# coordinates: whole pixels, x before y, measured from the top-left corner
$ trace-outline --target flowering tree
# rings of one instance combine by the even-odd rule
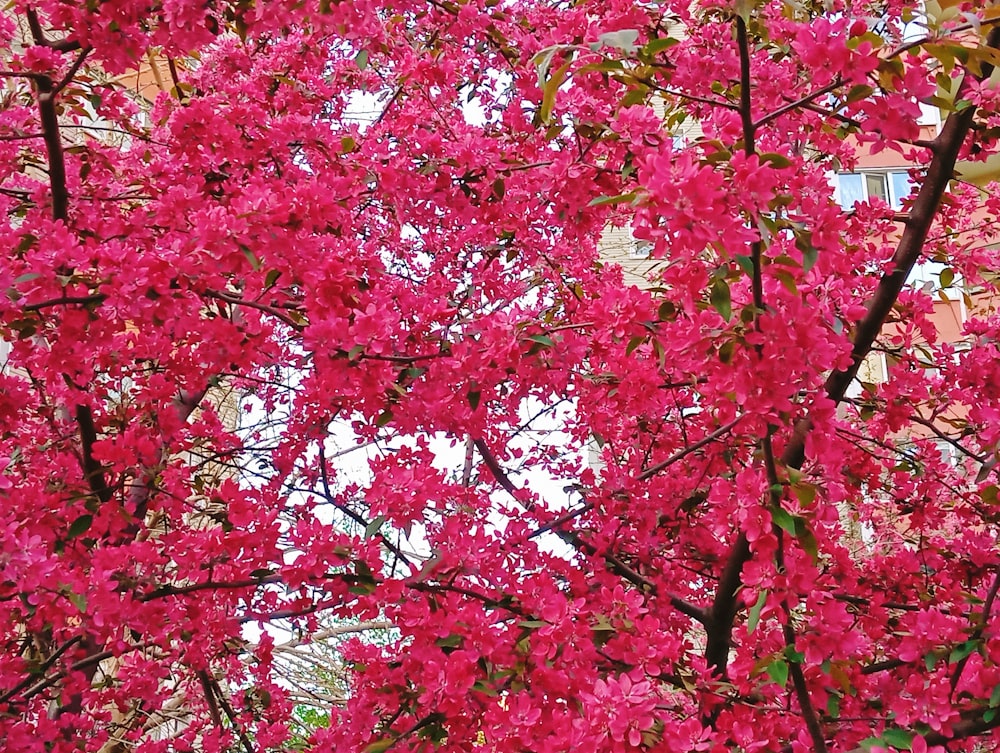
[[[0,325],[6,359],[0,379],[0,736],[9,750],[265,750],[303,744],[323,750],[821,751],[971,749],[1000,727],[998,492],[997,256],[989,230],[999,200],[953,178],[958,161],[989,163],[998,139],[997,9],[976,3],[814,2],[373,2],[17,2],[0,20],[4,43],[0,197],[4,209]],[[291,726],[294,692],[276,671],[281,655],[319,631],[338,636],[337,678],[327,678],[330,725],[305,733]],[[875,199],[844,210],[833,201],[828,175],[879,149],[901,153],[917,187],[900,212]],[[620,269],[600,264],[596,243],[607,224],[628,225],[659,261],[647,290],[623,285]],[[939,340],[930,318],[934,295],[968,300],[964,350]],[[940,262],[940,291],[905,286],[911,267],[923,259]],[[856,378],[874,352],[895,364],[881,384]],[[940,131],[920,128],[921,102],[942,111]],[[682,145],[670,135],[686,121],[705,134]],[[377,642],[343,638],[370,626],[381,631]],[[342,470],[352,449],[365,475]]]

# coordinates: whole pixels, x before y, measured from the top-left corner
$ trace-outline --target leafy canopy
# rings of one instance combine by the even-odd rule
[[[991,180],[998,133],[998,10],[988,3],[702,2],[475,0],[67,2],[14,3],[0,18],[5,86],[0,113],[0,339],[0,735],[9,750],[248,750],[723,751],[959,750],[994,746],[1000,700],[996,457],[999,437],[996,197],[953,176]],[[830,178],[872,152],[911,169],[912,195],[892,208],[875,193],[846,210],[833,200]],[[607,227],[626,228],[650,253],[648,286],[626,284],[620,267],[600,261],[597,242]],[[337,644],[296,675],[287,657],[314,634]],[[918,262],[937,276],[924,289],[905,285]],[[965,312],[960,334],[944,335],[943,313]],[[920,125],[928,111],[942,115],[940,128]]]

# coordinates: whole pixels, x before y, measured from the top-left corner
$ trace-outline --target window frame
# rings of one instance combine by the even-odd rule
[[[870,181],[880,179],[885,191],[885,202],[896,211],[901,211],[903,201],[913,195],[916,186],[910,177],[910,168],[889,168],[860,169],[854,172],[835,172],[834,188],[835,186],[834,199],[845,211],[853,210],[853,204],[849,206],[845,203],[844,194],[844,178],[848,176],[858,176],[860,184],[861,201],[869,203],[872,199],[869,185]],[[905,177],[909,192],[904,195],[899,195],[899,186],[893,177],[901,175]]]

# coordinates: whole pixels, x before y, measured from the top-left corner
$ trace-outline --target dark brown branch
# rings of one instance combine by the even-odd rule
[[[238,722],[236,714],[228,699],[219,684],[217,680],[211,679],[210,686],[214,691],[215,696],[237,734],[246,753],[253,753],[254,747],[252,742],[247,734]]]
[[[222,729],[222,720],[212,683],[206,670],[200,670],[196,673],[202,688],[213,725],[218,729]]]
[[[870,600],[848,594],[840,593],[834,593],[832,597],[838,601],[858,606],[870,607],[872,603]],[[920,607],[910,604],[906,604],[894,602],[881,602],[877,605],[886,609],[915,612],[920,611]]]
[[[68,670],[59,672],[47,678],[41,679],[23,692],[21,702],[29,700],[57,683],[71,672],[83,670],[89,670],[87,674],[89,681],[93,676],[99,664],[105,660],[115,655],[113,652],[105,650],[88,656],[72,664]],[[59,708],[56,714],[69,713],[73,711],[72,703],[80,704],[79,694],[76,699],[71,699],[70,703]],[[92,641],[87,635],[81,638],[85,645],[93,645]],[[147,647],[147,643],[129,648],[132,650],[138,650]],[[13,696],[9,697],[5,694],[4,701],[12,701]]]
[[[55,97],[55,85],[49,76],[41,76],[36,79],[39,114],[49,165],[49,179],[52,198],[52,213],[54,219],[65,223],[68,219],[68,195],[65,162],[61,141]]]
[[[36,45],[45,46],[49,46],[49,41],[46,37],[43,30],[37,12],[31,7],[26,8],[26,17],[33,40]]]
[[[731,102],[701,96],[659,86],[653,82],[646,80],[641,80],[642,82],[654,87],[664,94],[676,98],[704,104],[715,107],[719,107],[736,111],[739,107]]]
[[[132,512],[134,520],[125,530],[126,535],[135,537],[147,512],[149,499],[152,492],[155,473],[155,468],[148,468],[143,470],[140,479],[133,487],[128,499],[128,507]],[[208,392],[207,388],[192,392],[182,392],[175,400],[174,405],[178,412],[180,421],[185,423]],[[161,451],[161,457],[165,458],[167,454],[167,448],[163,447]]]
[[[174,87],[177,99],[183,103],[183,97],[181,83],[175,62],[171,56],[167,58],[168,67]]]
[[[865,676],[892,670],[906,665],[909,663],[900,659],[889,659],[864,666],[861,670],[861,674]]]
[[[604,552],[603,558],[611,571],[648,593],[654,594],[660,592],[656,584],[633,569],[611,552]],[[517,500],[522,501],[516,487],[502,468],[484,440],[478,439],[474,443],[484,460],[485,464],[501,487]],[[703,624],[707,624],[708,616],[705,610],[675,595],[667,595],[672,606],[680,612]],[[590,556],[598,556],[598,550],[574,531],[556,531],[557,535],[566,543],[581,553]]]
[[[983,719],[983,711],[979,711],[964,718],[951,726],[951,730],[947,733],[932,731],[923,736],[927,746],[945,746],[949,743],[963,740],[983,734],[1000,726],[1000,714],[987,722]],[[867,753],[868,748],[858,747],[847,752],[850,753]]]
[[[24,78],[36,81],[40,79],[46,78],[45,74],[31,71],[11,71],[5,70],[0,72],[0,78]]]
[[[718,439],[728,433],[742,420],[743,416],[741,415],[710,433],[701,439],[689,445],[665,460],[644,470],[636,477],[638,481],[645,481],[692,453]]]
[[[868,311],[856,326],[851,364],[846,370],[833,372],[826,381],[825,392],[836,405],[842,402],[847,390],[872,347],[896,301],[910,271],[918,260],[948,184],[952,177],[958,155],[972,126],[976,108],[969,107],[948,117],[938,137],[934,140],[933,156],[924,181],[915,199],[895,253],[868,306]],[[744,533],[740,534],[728,555],[713,608],[706,655],[711,667],[722,667],[727,663],[733,625],[738,608],[737,598],[743,566],[750,557],[749,543]],[[805,442],[813,424],[808,417],[797,422],[781,459],[784,466],[799,469],[805,460]],[[1000,46],[1000,30],[994,28],[988,36],[987,45],[993,48]],[[992,75],[993,64],[983,63],[982,77]]]
[[[301,331],[303,328],[302,324],[296,322],[276,307],[244,299],[227,293],[208,290],[204,293],[207,297],[223,301],[231,305],[248,307],[273,316],[278,319],[283,323],[293,329]]]
[[[785,114],[786,113],[804,106],[813,102],[818,98],[830,93],[844,84],[839,77],[829,84],[817,90],[798,99],[791,101],[759,119],[753,123],[755,130]]]
[[[82,640],[82,636],[77,635],[65,642],[55,651],[38,667],[33,669],[31,674],[21,682],[9,690],[0,697],[0,704],[4,704],[37,681],[37,676],[45,674],[67,650]]]
[[[329,480],[328,462],[322,440],[319,444],[320,479],[323,490],[323,498],[367,531],[370,522],[346,505],[337,502],[331,488]],[[379,537],[383,544],[394,556],[412,569],[414,563],[402,552],[401,548],[397,546],[384,535],[379,532]]]
[[[740,98],[739,109],[742,126],[744,143],[744,151],[748,156],[755,152],[755,140],[756,126],[752,118],[751,89],[752,84],[750,60],[750,50],[746,24],[742,17],[737,16],[736,23],[737,44],[740,62]]]
[[[982,641],[995,602],[1000,591],[1000,571],[994,575],[993,581],[983,605],[982,613],[978,623],[967,640],[973,641]],[[950,679],[950,686],[951,692],[953,695],[971,655],[966,655],[957,662]]]
[[[543,534],[558,528],[584,514],[593,508],[593,504],[588,502],[576,509],[570,510],[549,523],[541,526],[533,531],[528,537],[530,539],[535,538]]]
[[[37,13],[32,7],[26,8],[26,16],[33,40],[36,45],[42,46],[62,52],[70,52],[80,49],[81,45],[78,41],[66,39],[56,40],[49,40],[46,36],[43,30]]]
[[[492,452],[484,440],[480,439],[475,439],[474,444],[494,478],[501,486],[504,490],[517,499],[519,498],[518,491],[506,473],[500,466]]]
[[[916,414],[912,414],[910,420],[930,430],[935,436],[944,441],[968,458],[972,459],[981,464],[987,461],[989,457],[979,455],[971,451],[955,438],[942,431],[934,422]]]
[[[103,466],[93,457],[93,448],[98,439],[91,409],[87,406],[78,403],[75,410],[75,416],[79,428],[83,458],[83,467],[85,478],[93,494],[103,503],[109,502],[112,497],[112,490],[108,487]]]
[[[789,674],[792,680],[795,695],[808,732],[812,740],[815,753],[826,753],[827,748],[824,733],[810,695],[801,664],[799,662],[788,660]],[[786,647],[794,649],[796,637],[792,619],[792,612],[786,596],[781,603],[783,615],[782,632]],[[785,540],[784,531],[778,528],[778,546],[776,561],[779,572],[783,572],[785,568],[784,548]],[[773,457],[769,466],[773,467]]]
[[[263,577],[232,581],[203,581],[180,586],[168,584],[159,587],[141,596],[138,601],[145,603],[156,599],[189,594],[207,590],[221,591],[226,590],[237,590],[245,588],[253,588],[265,585],[283,583],[280,575],[268,575]],[[339,578],[346,578],[346,575],[340,575]]]
[[[53,86],[52,91],[53,95],[57,94],[71,81],[82,65],[92,50],[92,47],[85,47],[70,68],[60,81]]]
[[[39,311],[48,308],[63,305],[88,305],[102,302],[108,297],[103,294],[97,294],[86,296],[66,296],[25,305],[22,309],[27,312]]]

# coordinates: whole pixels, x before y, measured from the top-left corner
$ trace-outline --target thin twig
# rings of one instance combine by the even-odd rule
[[[816,99],[829,93],[843,85],[843,81],[838,78],[831,83],[813,92],[793,101],[762,117],[752,124],[755,130],[772,121],[784,114],[788,112],[799,108],[806,104],[810,103]]]
[[[72,79],[78,71],[92,50],[89,46],[82,49],[80,54],[67,72],[60,81],[53,86],[52,91],[53,95],[59,93]]]
[[[713,431],[701,439],[689,445],[668,458],[644,470],[636,477],[637,481],[645,481],[692,453],[713,442],[728,433],[743,419],[743,414]]]

